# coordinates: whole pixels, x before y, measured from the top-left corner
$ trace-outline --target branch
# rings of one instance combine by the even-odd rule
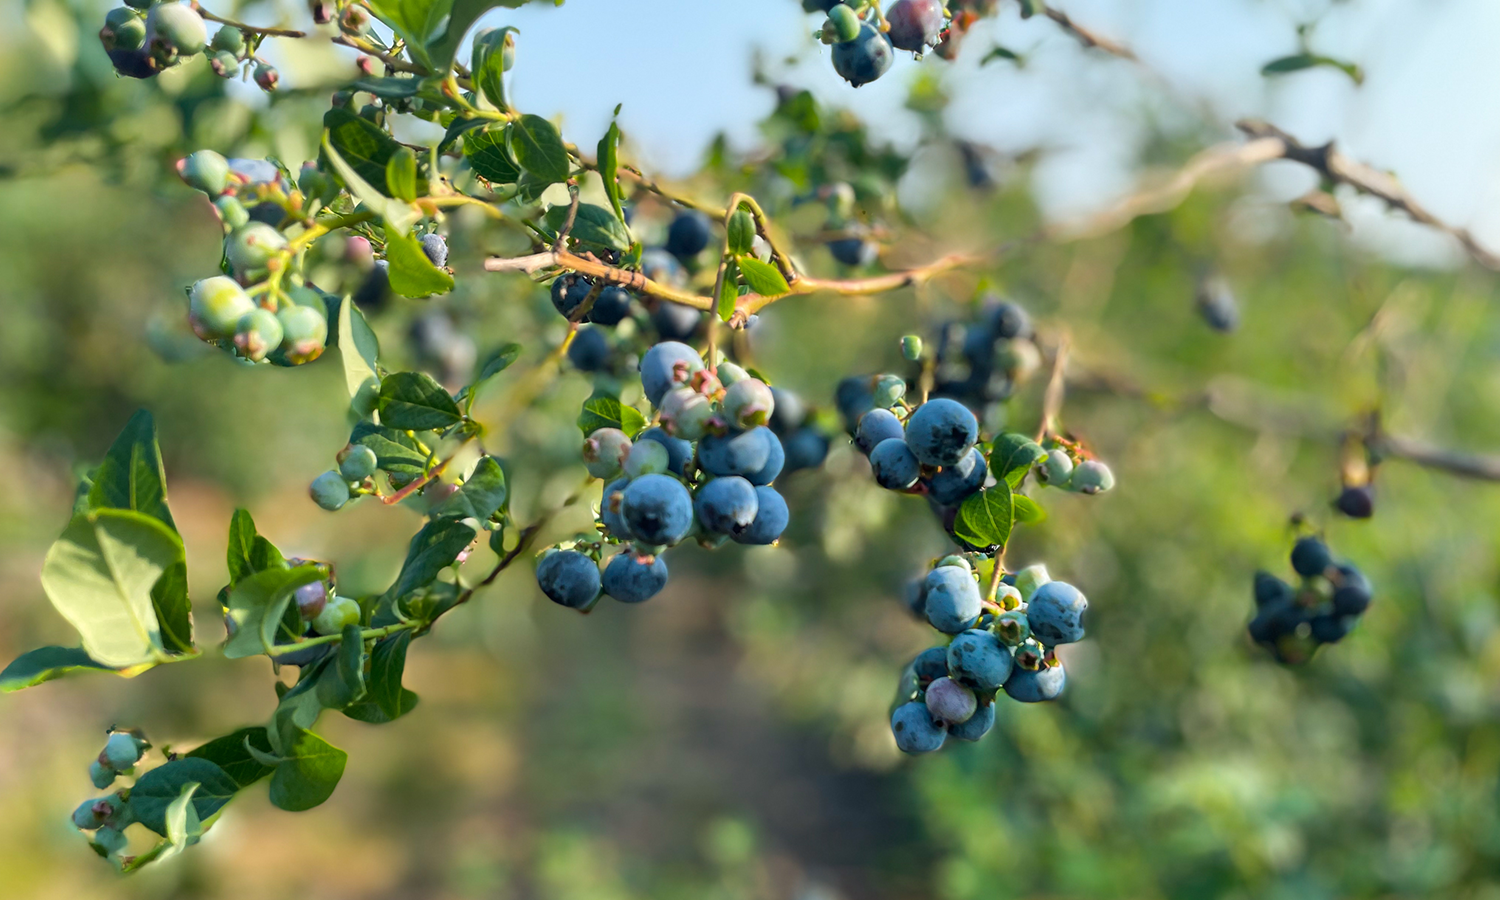
[[[1361,193],[1377,198],[1393,209],[1404,213],[1413,220],[1447,234],[1456,239],[1473,259],[1486,268],[1500,272],[1500,257],[1480,245],[1467,229],[1446,223],[1417,202],[1406,190],[1395,176],[1345,156],[1330,143],[1310,148],[1276,126],[1260,120],[1241,120],[1236,127],[1251,137],[1279,144],[1278,157],[1303,164],[1315,170],[1330,182],[1346,185]]]
[[[492,272],[519,271],[531,274],[544,269],[558,267],[583,274],[607,283],[621,286],[640,293],[705,310],[712,310],[712,299],[685,292],[649,279],[643,274],[579,256],[566,249],[544,251],[521,257],[509,258],[493,257],[485,260],[485,270]]]
[[[244,32],[272,36],[295,38],[302,38],[307,36],[305,32],[297,30],[269,27],[254,26],[215,15],[204,8],[194,0],[190,5],[203,19],[224,25],[234,27]]]
[[[1067,362],[1070,349],[1070,335],[1065,331],[1059,338],[1054,354],[1052,369],[1044,396],[1043,409],[1036,441],[1040,442],[1047,437],[1056,433],[1057,418],[1061,410],[1065,395]]]
[[[1046,16],[1075,38],[1087,48],[1098,49],[1115,56],[1133,62],[1141,61],[1129,47],[1118,41],[1101,35],[1074,22],[1067,14],[1049,7],[1043,11]]]

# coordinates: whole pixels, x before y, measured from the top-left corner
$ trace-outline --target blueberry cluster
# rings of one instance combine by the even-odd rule
[[[1006,400],[1037,372],[1043,358],[1034,341],[1034,333],[1028,312],[1020,304],[991,297],[982,303],[977,317],[971,321],[948,321],[940,327],[935,349],[933,396],[956,398],[980,412],[992,404]]]
[[[640,359],[640,378],[646,395],[659,414],[660,424],[641,431],[633,439],[619,428],[605,427],[593,431],[584,441],[583,458],[590,474],[605,481],[598,521],[602,539],[575,542],[573,547],[548,551],[537,566],[537,583],[545,595],[563,606],[588,611],[603,593],[628,604],[645,601],[663,589],[669,573],[660,553],[691,536],[708,548],[728,542],[767,545],[778,539],[790,520],[787,503],[771,485],[785,468],[786,453],[780,439],[767,425],[775,415],[775,395],[766,384],[732,363],[724,362],[711,372],[696,351],[682,343],[667,341],[655,345]],[[625,545],[600,572],[598,560],[609,543]]]
[[[125,800],[126,792],[123,790],[84,802],[72,813],[72,824],[81,831],[91,832],[90,842],[105,856],[116,856],[125,848],[127,841],[122,831],[131,823],[130,810]],[[96,788],[103,789],[111,787],[120,775],[130,775],[150,745],[140,734],[115,730],[110,734],[102,751],[89,767],[90,778]]]
[[[941,0],[897,0],[885,9],[883,28],[879,8],[863,0],[803,0],[804,10],[829,14],[817,35],[823,43],[831,45],[832,64],[836,72],[853,86],[858,87],[878,79],[890,69],[896,49],[919,54],[941,42],[947,23],[947,16]]]
[[[1335,561],[1326,543],[1317,537],[1303,537],[1295,543],[1290,558],[1293,569],[1300,577],[1300,585],[1294,586],[1266,571],[1256,571],[1254,578],[1255,615],[1247,628],[1252,639],[1272,652],[1279,662],[1295,664],[1308,661],[1320,645],[1339,642],[1352,630],[1372,599],[1371,584],[1352,563]]]
[[[890,725],[899,750],[914,754],[938,750],[948,737],[975,742],[990,730],[995,720],[994,702],[1001,691],[1014,700],[1029,703],[1054,700],[1063,692],[1067,674],[1052,648],[1084,638],[1083,616],[1088,605],[1083,593],[1068,583],[1051,580],[1044,565],[1030,566],[1002,579],[994,598],[985,599],[968,561],[963,556],[948,556],[914,584],[910,600],[913,610],[950,639],[947,644],[924,649],[903,672]]]
[[[127,0],[127,5],[110,9],[98,37],[119,75],[141,79],[153,77],[162,71],[200,53],[207,54],[211,69],[220,77],[229,78],[240,74],[244,65],[254,63],[253,79],[257,85],[268,92],[276,88],[280,78],[274,67],[255,58],[255,47],[248,42],[246,33],[236,26],[224,25],[209,39],[207,24],[191,3],[144,0]],[[252,35],[257,44],[260,37]]]
[[[292,600],[296,615],[289,612],[276,631],[274,644],[294,644],[314,635],[323,636],[340,634],[345,626],[362,622],[363,611],[359,603],[352,598],[338,595],[332,582],[330,565],[318,564],[327,578],[300,586],[294,590]],[[275,654],[271,658],[279,665],[306,666],[316,662],[329,652],[333,645],[321,644]],[[226,612],[225,619],[226,632],[232,638],[239,626]],[[291,558],[284,561],[288,567],[306,565],[310,560]]]
[[[1044,446],[1047,452],[1035,469],[1037,479],[1040,483],[1053,487],[1090,495],[1101,493],[1112,488],[1115,482],[1113,474],[1109,467],[1100,460],[1084,457],[1081,449],[1076,445],[1057,438],[1048,440]]]

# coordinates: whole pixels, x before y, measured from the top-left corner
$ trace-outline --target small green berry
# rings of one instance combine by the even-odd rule
[[[745,369],[731,361],[722,361],[714,372],[722,385],[726,388],[735,383],[751,377]]]
[[[633,448],[632,440],[618,428],[600,428],[591,433],[584,441],[582,455],[587,469],[593,477],[608,480],[618,477],[626,458]]]
[[[1014,585],[1019,592],[1024,602],[1029,602],[1032,596],[1038,588],[1052,580],[1044,564],[1036,564],[1022,569],[1016,573]]]
[[[232,78],[239,74],[241,61],[235,53],[225,50],[210,50],[207,54],[211,68],[216,75],[222,78]]]
[[[262,268],[286,246],[287,240],[275,227],[259,221],[251,221],[232,232],[226,239],[225,252],[228,259],[237,272],[242,273]]]
[[[117,732],[110,735],[101,756],[114,771],[124,771],[132,768],[141,757],[143,749],[141,743],[132,735],[122,732]]]
[[[116,50],[131,51],[138,50],[145,45],[147,35],[145,21],[138,12],[127,7],[118,7],[109,11],[106,15],[104,27],[100,31],[101,42],[107,50]]]
[[[935,567],[954,566],[962,568],[967,571],[972,571],[971,563],[964,557],[959,555],[953,554],[944,557],[938,560]]]
[[[279,351],[285,362],[291,365],[299,365],[316,359],[325,349],[327,337],[327,320],[324,312],[309,306],[296,304],[282,307],[276,315],[283,329],[283,340]]]
[[[146,24],[152,45],[171,49],[181,56],[190,56],[204,50],[208,41],[207,27],[200,15],[185,3],[168,2],[155,5],[149,11]]]
[[[370,447],[360,444],[348,447],[339,463],[339,472],[348,482],[359,482],[372,476],[377,469],[377,455]]]
[[[339,634],[347,625],[360,623],[361,617],[361,610],[358,603],[348,597],[332,597],[312,623],[313,630],[321,635]]]
[[[1097,460],[1084,460],[1074,469],[1068,486],[1071,490],[1090,495],[1107,491],[1115,485],[1114,477],[1108,466]]]
[[[1067,487],[1074,468],[1073,462],[1067,451],[1061,448],[1051,449],[1038,468],[1038,473],[1046,484],[1056,487],[1063,488]]]
[[[84,830],[90,830],[100,827],[108,816],[108,807],[95,799],[86,801],[76,808],[72,815],[72,822],[77,829]]]
[[[110,787],[117,778],[117,772],[96,759],[90,763],[89,770],[90,779],[96,788],[103,789]]]
[[[649,474],[665,474],[669,468],[669,453],[665,445],[653,440],[642,440],[632,445],[623,463],[623,470],[626,477],[633,479]]]
[[[256,307],[237,282],[225,276],[214,276],[197,282],[191,288],[189,318],[193,330],[203,340],[227,339],[233,335],[241,319]]]
[[[997,617],[994,627],[995,634],[1006,644],[1013,647],[1023,644],[1030,636],[1030,626],[1026,613],[1019,610],[1008,610]]]
[[[744,378],[733,383],[726,389],[723,401],[723,409],[725,417],[733,427],[747,429],[766,424],[774,410],[775,400],[770,388],[761,380],[753,378]]]
[[[335,511],[342,507],[351,498],[348,482],[343,479],[339,472],[330,470],[318,476],[310,485],[309,494],[317,505],[326,510]]]
[[[211,46],[216,50],[238,54],[245,48],[245,42],[243,32],[237,27],[225,25],[216,32],[213,38]]]
[[[125,849],[128,844],[128,840],[120,830],[109,826],[99,828],[94,834],[92,842],[101,848],[109,855],[116,855]]]
[[[901,377],[891,374],[883,374],[877,379],[874,390],[874,402],[878,408],[889,408],[895,405],[905,394],[907,386],[905,381]]]
[[[279,83],[279,73],[275,68],[267,64],[261,63],[256,66],[253,77],[256,85],[266,92],[275,91]]]
[[[855,40],[859,36],[861,21],[850,6],[841,3],[833,7],[829,12],[828,18],[823,30],[826,35],[831,28],[834,34],[835,42],[844,43]]]
[[[228,161],[220,154],[211,150],[198,150],[179,161],[177,165],[180,178],[190,186],[213,197],[219,196],[227,187],[231,172]]]
[[[900,341],[900,347],[903,358],[910,362],[916,362],[921,358],[923,346],[921,338],[916,335],[909,334],[902,337]]]
[[[236,197],[229,195],[223,195],[214,200],[214,204],[226,229],[232,231],[243,227],[249,220],[249,214],[243,205]]]
[[[242,317],[237,327],[233,340],[236,347],[243,358],[257,362],[262,360],[283,342],[283,329],[277,315],[265,309],[257,307]]]

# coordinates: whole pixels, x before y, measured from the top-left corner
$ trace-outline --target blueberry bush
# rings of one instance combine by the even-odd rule
[[[40,592],[76,635],[20,654],[0,673],[6,693],[93,672],[148,682],[225,660],[272,676],[222,702],[221,728],[155,727],[139,703],[110,713],[97,756],[70,761],[80,791],[70,824],[116,869],[129,873],[198,845],[249,791],[285,812],[307,812],[334,797],[351,759],[329,736],[347,721],[391,731],[436,729],[406,667],[434,666],[509,593],[549,599],[535,617],[549,629],[574,610],[605,635],[681,596],[706,607],[743,590],[726,622],[744,671],[844,760],[876,769],[947,747],[908,770],[925,803],[912,815],[945,859],[942,896],[985,896],[984,882],[1011,884],[1004,896],[1219,896],[1243,882],[1317,896],[1477,885],[1497,854],[1454,837],[1493,824],[1491,813],[1466,809],[1421,827],[1443,835],[1437,859],[1349,873],[1333,850],[1278,845],[1341,814],[1389,823],[1355,800],[1309,803],[1299,782],[1260,798],[1272,762],[1303,759],[1297,733],[1346,750],[1445,696],[1444,747],[1491,745],[1497,726],[1482,712],[1491,620],[1477,605],[1455,619],[1396,620],[1431,573],[1391,566],[1384,463],[1415,473],[1500,481],[1497,464],[1403,435],[1428,423],[1403,408],[1417,350],[1400,343],[1424,316],[1408,295],[1446,292],[1469,318],[1441,323],[1445,340],[1479,317],[1473,285],[1358,259],[1361,304],[1301,330],[1266,313],[1279,286],[1303,297],[1342,282],[1344,244],[1311,221],[1257,258],[1275,284],[1256,283],[1218,230],[1241,195],[1199,181],[1206,172],[1286,160],[1316,171],[1322,194],[1298,202],[1327,217],[1335,191],[1368,195],[1457,240],[1482,268],[1495,260],[1374,170],[1258,121],[1203,150],[1211,131],[1160,137],[1179,175],[1076,223],[1047,223],[1027,180],[943,126],[939,69],[962,57],[1022,65],[1021,53],[976,45],[998,16],[1041,19],[1118,65],[1140,64],[1132,51],[1038,1],[803,2],[810,50],[852,89],[915,71],[907,106],[923,121],[920,151],[880,142],[856,117],[779,82],[756,149],[715,142],[697,175],[673,183],[637,167],[616,113],[595,143],[512,100],[511,79],[534,65],[504,14],[525,0],[313,0],[304,29],[251,25],[192,2],[133,2],[86,21],[104,57],[80,69],[66,110],[40,128],[50,147],[119,186],[173,197],[193,218],[159,252],[178,289],[130,333],[112,327],[77,346],[117,348],[90,383],[53,388],[78,404],[37,403],[31,421],[109,421],[107,450],[74,466],[71,495],[38,519],[67,521],[40,561]],[[255,440],[262,467],[306,486],[272,503],[221,510],[224,580],[196,547],[205,505],[167,463],[256,496],[240,454]],[[320,41],[345,55],[336,85],[277,71],[272,46]],[[185,399],[138,410],[128,343],[143,345]],[[924,152],[943,152],[952,179],[938,215],[905,201]],[[584,730],[613,721],[588,684],[551,697]],[[1241,782],[1183,746],[1241,755],[1252,732],[1265,759]],[[157,139],[108,124],[123,102],[182,124]],[[1267,79],[1319,67],[1362,78],[1361,71],[1307,49],[1266,65]],[[214,136],[249,85],[266,95],[236,139]],[[1147,872],[1129,867],[1131,833],[1171,832]],[[993,846],[1027,837],[1062,887]],[[1444,385],[1478,419],[1484,378],[1463,373]],[[722,866],[747,855],[733,827],[712,833]],[[1282,734],[1261,727],[1301,697],[1310,709]],[[1445,654],[1466,659],[1464,693],[1436,673]],[[306,539],[307,520],[351,536],[333,548]],[[301,156],[273,152],[278,128],[306,136]],[[567,682],[545,648],[523,666]],[[1289,550],[1293,581],[1257,568]],[[581,750],[563,750],[553,777],[580,770]],[[1408,512],[1416,489],[1397,477],[1388,492]],[[1335,698],[1350,720],[1313,721]],[[1156,794],[1120,800],[1144,777]],[[1442,528],[1411,540],[1441,549]],[[1312,463],[1287,446],[1320,446]]]

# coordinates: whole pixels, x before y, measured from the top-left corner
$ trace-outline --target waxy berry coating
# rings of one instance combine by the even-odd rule
[[[536,576],[538,586],[549,599],[563,606],[576,609],[586,609],[592,605],[601,590],[601,576],[597,565],[587,556],[574,550],[559,550],[548,554],[542,558],[537,567]]]
[[[927,465],[936,466],[955,465],[963,459],[978,440],[978,423],[973,413],[961,403],[947,398],[935,398],[919,406],[907,422],[905,438],[918,460]]]

